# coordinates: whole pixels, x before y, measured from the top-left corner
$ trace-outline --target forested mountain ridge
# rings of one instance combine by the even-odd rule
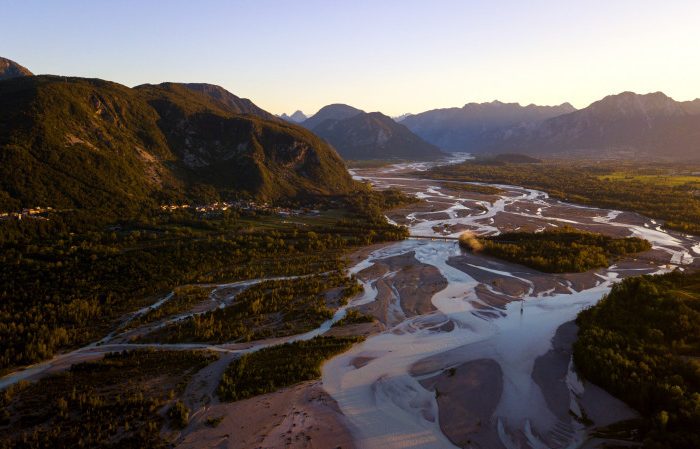
[[[175,160],[157,124],[158,114],[132,90],[122,85],[101,80],[70,78],[51,76],[37,76],[0,81],[0,210],[39,205],[60,208],[97,208],[110,201],[115,208],[128,207],[129,203],[142,201],[159,191],[179,192],[183,185],[173,176],[166,164]]]
[[[353,184],[342,161],[330,146],[305,129],[278,119],[246,100],[242,100],[217,86],[168,83],[156,86],[148,85],[131,88],[105,80],[50,76],[31,76],[0,81],[0,211],[39,205],[60,208],[130,208],[150,200],[169,201],[201,196],[244,195],[264,199],[273,199],[300,195],[344,193],[352,189]]]
[[[196,92],[192,92],[188,85],[169,84],[154,86],[140,86],[136,88],[160,116],[159,124],[170,146],[184,165],[190,178],[206,182],[222,191],[233,189],[242,191],[268,199],[314,194],[346,193],[354,187],[342,161],[334,150],[321,139],[300,126],[277,119],[273,121],[260,119],[250,115],[241,115],[224,107],[219,110],[213,109],[210,103],[201,100]]]

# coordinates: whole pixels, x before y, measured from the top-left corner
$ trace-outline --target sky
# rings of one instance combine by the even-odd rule
[[[310,115],[328,103],[346,103],[362,109],[393,115],[495,100],[550,105],[568,102],[580,108],[605,96],[629,90],[640,93],[662,91],[679,101],[700,98],[700,0],[557,0],[422,0],[159,0],[0,0],[2,31],[0,54],[21,64],[37,74],[55,74],[101,78],[131,86],[169,81],[215,83],[271,112],[290,113],[299,109]]]

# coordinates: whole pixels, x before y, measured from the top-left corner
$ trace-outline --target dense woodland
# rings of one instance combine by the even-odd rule
[[[107,354],[102,360],[73,365],[69,370],[43,379],[33,384],[22,382],[6,389],[0,395],[0,448],[7,449],[145,448],[165,448],[170,447],[160,436],[160,430],[165,422],[159,411],[171,403],[182,391],[193,374],[214,360],[216,356],[206,352],[178,351],[131,351]],[[175,427],[179,422],[171,422]]]
[[[694,449],[700,447],[700,273],[686,274],[677,271],[666,275],[629,278],[614,286],[611,292],[595,306],[582,312],[578,318],[579,336],[574,348],[574,357],[577,368],[584,376],[619,397],[638,410],[644,416],[644,446],[651,449]]]
[[[341,319],[334,323],[333,327],[341,327],[346,325],[366,323],[371,323],[375,321],[373,316],[359,311],[359,310],[351,308],[347,308],[346,311],[346,315]]]
[[[119,329],[126,329],[136,327],[145,324],[156,322],[167,317],[171,317],[189,311],[193,306],[209,299],[213,287],[207,286],[187,285],[175,289],[170,295],[169,299],[166,297],[164,302],[160,306],[147,309],[144,313],[140,314],[129,320]]]
[[[104,223],[101,217],[83,213],[53,213],[46,219],[4,220],[0,222],[0,335],[0,372],[48,358],[58,351],[98,340],[119,324],[126,314],[152,303],[176,287],[187,284],[229,282],[269,276],[314,274],[341,269],[344,265],[343,256],[349,249],[362,245],[406,238],[407,230],[386,223],[381,210],[412,200],[396,192],[378,193],[364,187],[351,196],[320,200],[312,206],[328,209],[318,217],[306,216],[284,217],[259,212],[229,210],[216,214],[204,215],[188,210],[143,212],[139,217]]]
[[[561,273],[583,272],[591,269],[608,267],[615,259],[651,249],[651,245],[648,241],[634,237],[622,238],[614,238],[600,234],[582,231],[567,226],[536,233],[524,232],[511,232],[483,238],[477,238],[466,234],[459,240],[462,247],[472,251],[479,251],[492,256],[531,267],[544,272]]]
[[[696,182],[674,182],[675,178],[687,181],[687,176],[676,176],[676,173],[694,173],[700,170],[692,171],[693,167],[657,164],[652,166],[607,162],[555,162],[520,164],[505,163],[500,161],[471,161],[460,164],[438,167],[428,172],[431,178],[459,181],[473,181],[516,185],[543,190],[553,197],[576,203],[637,212],[646,216],[666,220],[666,227],[694,234],[700,234],[700,199],[698,195],[698,176]],[[641,178],[635,174],[654,174],[653,178]],[[621,169],[625,172],[625,176],[615,176]]]
[[[236,341],[250,341],[264,338],[285,336],[302,333],[313,329],[332,317],[336,308],[347,303],[348,299],[362,291],[361,285],[353,278],[348,278],[341,270],[330,273],[286,280],[268,280],[255,285],[238,294],[229,306],[181,320],[159,329],[139,341],[176,343],[183,342],[197,342],[220,343]]]
[[[266,348],[256,352],[245,354],[231,363],[222,377],[217,392],[220,398],[225,401],[235,401],[266,393],[301,382],[321,377],[321,364],[327,359],[348,349],[354,344],[361,341],[361,337],[325,337],[321,336],[307,341],[302,341]]]
[[[497,187],[486,185],[467,183],[444,182],[440,185],[447,189],[463,192],[470,192],[481,193],[489,195],[499,195],[505,193],[503,190]]]

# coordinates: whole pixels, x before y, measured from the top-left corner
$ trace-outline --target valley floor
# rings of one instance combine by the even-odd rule
[[[406,164],[395,166],[354,170],[355,176],[371,181],[378,189],[395,188],[423,199],[422,203],[392,210],[388,219],[408,227],[413,239],[370,246],[348,256],[348,274],[355,275],[364,288],[346,304],[334,303],[332,316],[307,332],[268,339],[234,343],[138,343],[133,338],[192,316],[234,304],[238,295],[262,281],[258,279],[226,284],[210,284],[210,295],[176,314],[122,329],[99,342],[0,378],[0,387],[66,370],[72,363],[99,358],[105,353],[137,348],[210,350],[220,358],[192,376],[181,397],[191,412],[188,426],[178,431],[167,426],[161,436],[183,448],[243,447],[354,448],[424,448],[471,447],[497,449],[590,447],[594,430],[637,415],[634,411],[599,388],[578,378],[572,364],[571,347],[575,333],[574,320],[579,311],[596,303],[617,282],[626,277],[700,267],[700,244],[697,238],[666,230],[661,223],[633,213],[585,207],[554,200],[539,191],[500,184],[498,193],[471,191],[405,173],[426,168],[430,164]],[[549,274],[478,254],[464,253],[453,239],[466,229],[481,235],[517,230],[534,232],[565,225],[617,237],[638,236],[651,242],[652,250],[620,260],[611,266],[582,273]],[[282,343],[310,339],[319,335],[363,335],[367,339],[322,365],[322,379],[302,383],[270,393],[231,403],[220,402],[215,393],[219,380],[229,363],[239,356]],[[344,317],[349,307],[375,318],[373,323],[332,326]]]

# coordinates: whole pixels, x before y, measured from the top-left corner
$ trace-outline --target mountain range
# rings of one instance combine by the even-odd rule
[[[608,96],[583,109],[531,124],[526,124],[493,132],[474,150],[478,152],[516,152],[533,154],[584,157],[637,157],[681,160],[700,159],[700,101],[678,102],[660,92],[641,95],[630,92],[624,92],[619,94]]]
[[[332,147],[305,128],[282,121],[250,102],[214,85],[168,83],[131,88],[103,80],[42,75],[12,78],[0,81],[0,211],[38,205],[62,208],[127,208],[147,200],[168,201],[215,198],[219,195],[268,199],[347,193],[355,187],[343,162]]]
[[[542,156],[568,156],[582,158],[598,158],[635,157],[676,160],[700,159],[700,100],[678,102],[660,92],[645,94],[625,92],[605,97],[580,110],[575,110],[568,102],[558,106],[523,106],[513,103],[494,102],[481,104],[471,103],[461,108],[437,109],[406,117],[400,122],[428,141],[447,151],[463,151],[479,154],[524,153]]]
[[[432,110],[413,115],[407,115],[400,122],[422,138],[446,151],[459,151],[472,152],[486,144],[491,142],[493,132],[514,127],[531,125],[576,110],[568,102],[558,106],[538,106],[534,105],[522,106],[516,103],[503,103],[499,101],[494,101],[489,103],[469,103],[460,108],[449,108]]]
[[[271,200],[304,196],[346,194],[355,187],[339,154],[346,159],[434,159],[444,156],[439,148],[485,154],[507,153],[584,158],[633,157],[680,160],[700,159],[700,100],[678,102],[660,92],[642,95],[629,92],[608,96],[578,111],[568,104],[551,107],[502,103],[468,104],[461,108],[440,109],[407,116],[399,123],[378,111],[369,113],[345,104],[330,104],[298,125],[272,114],[218,86],[203,83],[143,85],[132,88],[104,80],[32,74],[29,70],[7,59],[0,59],[0,212],[37,205],[65,208],[106,208],[112,211],[148,201],[210,200],[222,197],[244,197]]]
[[[369,113],[345,104],[333,104],[324,107],[311,117],[301,124],[328,141],[344,159],[351,160],[384,159],[404,159],[431,160],[446,156],[437,147],[427,142],[393,119],[379,112],[373,112]]]

